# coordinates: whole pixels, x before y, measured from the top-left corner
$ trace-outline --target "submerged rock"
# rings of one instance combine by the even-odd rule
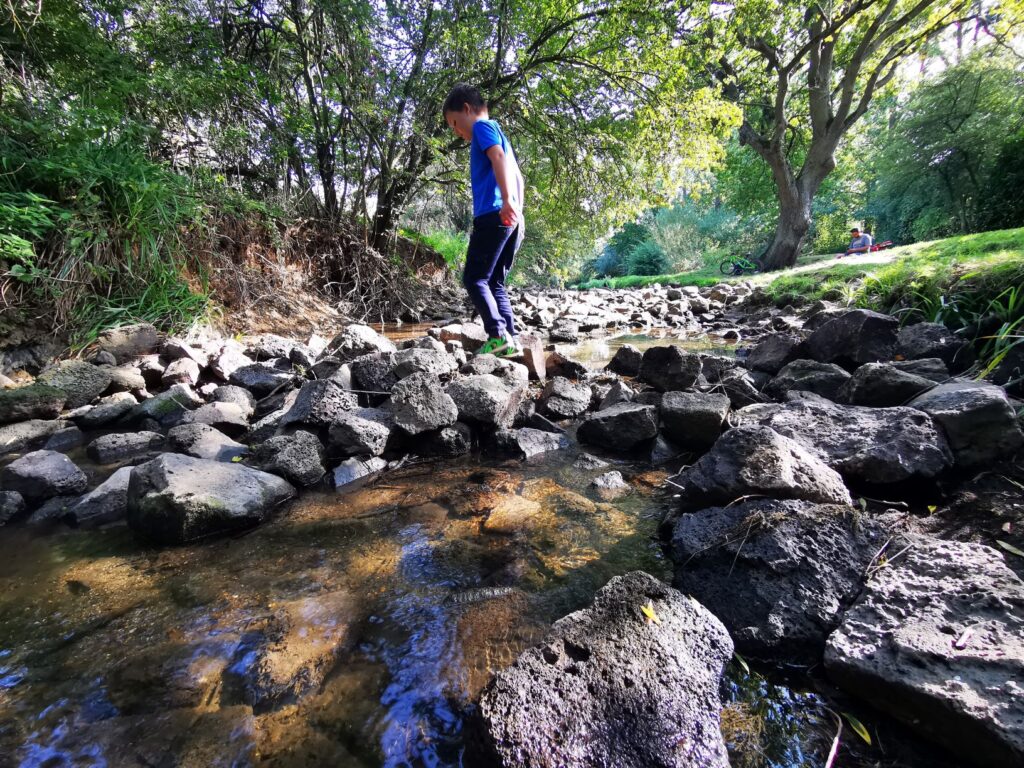
[[[866,588],[829,639],[825,653],[825,668],[837,683],[979,766],[1024,765],[1024,583],[1007,567],[997,551],[981,545],[912,536],[900,557],[894,556],[868,580]]]
[[[178,544],[212,535],[231,532],[253,526],[265,520],[277,506],[293,496],[295,491],[291,485],[277,476],[235,463],[199,459],[176,454],[167,453],[132,469],[128,493],[128,525],[141,538],[161,544]]]
[[[498,672],[482,693],[479,710],[485,744],[495,763],[505,768],[534,766],[644,768],[655,766],[725,768],[729,763],[719,724],[719,680],[734,647],[723,625],[703,606],[643,572],[634,572],[613,578],[595,596],[592,606],[557,620],[542,644],[526,650],[511,667]],[[647,619],[641,609],[647,605],[658,618],[658,624]]]

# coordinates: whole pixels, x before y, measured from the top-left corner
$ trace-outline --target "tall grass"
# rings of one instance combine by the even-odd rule
[[[469,242],[467,233],[442,230],[429,233],[422,233],[407,229],[400,231],[401,235],[417,242],[423,243],[441,254],[447,266],[453,271],[459,271],[464,260]]]

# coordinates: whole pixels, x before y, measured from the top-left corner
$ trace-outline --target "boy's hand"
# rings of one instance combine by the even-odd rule
[[[510,203],[506,201],[500,210],[499,217],[503,225],[507,226],[511,226],[519,222],[521,217],[518,211]]]

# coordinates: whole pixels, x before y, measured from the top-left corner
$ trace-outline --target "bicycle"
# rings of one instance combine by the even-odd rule
[[[723,275],[738,276],[746,274],[756,274],[764,271],[764,266],[762,261],[748,254],[747,256],[732,257],[722,261],[720,265],[720,270]]]

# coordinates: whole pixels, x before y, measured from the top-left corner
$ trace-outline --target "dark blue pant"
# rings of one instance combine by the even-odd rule
[[[521,223],[511,226],[504,226],[500,220],[498,211],[475,217],[470,238],[463,277],[463,283],[490,337],[498,338],[505,334],[516,335],[516,328],[511,306],[505,288],[505,281],[512,268],[516,254],[522,241],[523,228]]]

